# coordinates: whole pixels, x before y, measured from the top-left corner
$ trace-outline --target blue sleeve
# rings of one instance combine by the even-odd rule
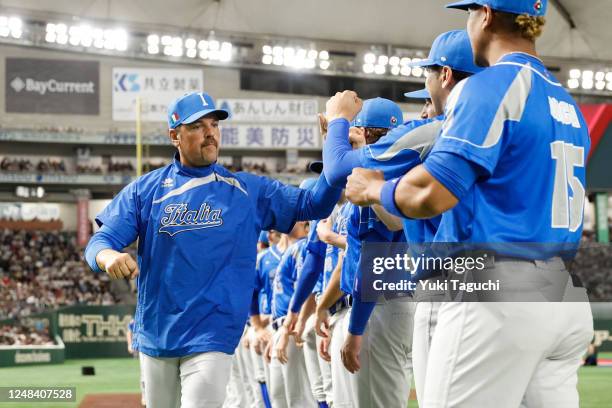
[[[263,177],[259,177],[261,183],[256,204],[260,222],[260,228],[264,230],[272,229],[286,233],[290,231],[296,221],[304,221],[325,218],[329,215],[340,196],[341,189],[330,187],[322,174],[312,189],[306,190],[283,184],[278,181]]]
[[[439,182],[443,185],[460,201],[479,177],[487,174],[486,170],[474,163],[469,161],[458,155],[451,153],[438,151],[431,154],[424,163],[425,169]]]
[[[348,330],[350,334],[357,335],[363,335],[367,326],[368,321],[376,305],[376,302],[362,302],[358,290],[354,296],[351,311]]]
[[[96,257],[99,252],[105,249],[112,249],[118,251],[120,251],[129,245],[119,239],[119,235],[112,228],[105,224],[91,237],[85,250],[85,260],[92,270],[97,273],[103,272],[96,262]]]
[[[353,168],[361,167],[360,153],[359,150],[353,150],[348,137],[349,133],[350,123],[345,119],[336,119],[328,124],[328,133],[323,146],[323,174],[331,186],[342,188],[346,185],[347,176],[351,174]]]
[[[504,66],[494,66],[459,83],[450,94],[446,106],[446,118],[441,134],[432,150],[432,154],[439,151],[453,153],[482,167],[490,176],[493,172],[509,141],[508,136],[517,132],[512,132],[513,127],[517,126],[522,116],[530,91],[533,74],[531,70]]]
[[[360,153],[360,167],[383,171],[386,180],[403,175],[422,162],[423,157],[431,148],[443,124],[443,120],[433,119],[412,121],[393,129],[375,143],[355,151]]]
[[[254,289],[252,296],[250,305],[249,316],[255,316],[260,314],[259,305],[259,291],[255,290]]]
[[[290,303],[290,311],[298,314],[303,304],[313,291],[319,277],[323,273],[324,259],[320,254],[310,251],[308,251],[304,261],[301,273],[298,279],[296,288]]]
[[[113,232],[115,237],[121,244],[121,248],[129,246],[138,236],[140,221],[140,211],[138,199],[137,181],[134,181],[121,190],[96,218],[96,223],[101,227],[104,225],[108,226]]]

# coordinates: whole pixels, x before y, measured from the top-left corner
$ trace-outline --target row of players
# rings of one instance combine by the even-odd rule
[[[563,243],[576,248],[581,236],[585,178],[584,166],[590,145],[586,125],[573,99],[546,69],[535,50],[535,38],[541,34],[546,0],[465,0],[449,6],[469,10],[468,31],[447,32],[436,39],[428,59],[417,63],[428,71],[426,86],[432,107],[427,119],[401,124],[401,114],[379,114],[378,105],[393,106],[379,98],[363,103],[353,91],[338,93],[328,101],[322,126],[328,131],[323,150],[323,173],[313,185],[300,190],[260,176],[231,172],[217,164],[220,136],[218,124],[229,112],[216,108],[213,99],[203,92],[185,95],[168,107],[169,138],[179,152],[172,164],[141,178],[127,186],[96,219],[101,228],[91,239],[85,254],[91,268],[117,278],[138,278],[138,302],[135,319],[133,347],[141,353],[147,407],[222,407],[235,351],[242,334],[255,274],[255,242],[261,230],[291,231],[295,222],[327,219],[344,188],[349,204],[334,220],[346,220],[346,249],[328,280],[310,321],[321,338],[332,338],[320,353],[331,359],[331,402],[334,407],[403,407],[407,397],[410,349],[420,407],[578,407],[577,369],[594,331],[588,302],[563,303],[560,299],[587,297],[567,279],[560,285],[550,285],[560,295],[547,302],[438,302],[434,293],[417,300],[413,316],[412,296],[366,301],[361,291],[359,247],[370,240],[379,242],[506,243],[522,242]],[[314,308],[310,284],[297,285],[295,304],[289,305],[292,284],[284,268],[313,284],[310,262],[321,262],[323,250],[303,243],[286,249],[283,256],[296,266],[277,266],[270,303],[274,333],[269,343],[271,400],[275,408],[311,406],[315,399],[324,407],[328,397],[305,390],[308,376],[295,355],[300,331],[295,313]],[[561,276],[565,266],[553,245],[537,253],[497,252],[486,273],[515,277],[522,285],[514,294],[537,292],[542,283],[533,277]],[[138,262],[118,251],[139,238]],[[266,339],[265,323],[253,316],[253,328],[260,343]],[[297,264],[304,246],[307,250],[301,267]],[[353,151],[351,141],[368,144]],[[300,226],[289,235],[298,242]],[[318,364],[324,379],[325,364]],[[322,231],[330,221],[320,221]]]

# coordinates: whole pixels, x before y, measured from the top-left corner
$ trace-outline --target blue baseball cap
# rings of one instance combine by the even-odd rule
[[[258,242],[261,242],[265,244],[269,244],[268,233],[268,231],[263,231],[263,229],[260,233],[258,240]]]
[[[525,14],[533,16],[543,16],[546,14],[547,4],[547,0],[465,0],[461,1],[456,1],[445,6],[448,8],[463,9],[465,10],[474,6],[482,6],[489,5],[492,9],[513,14]]]
[[[403,114],[399,106],[393,101],[383,98],[377,97],[379,98],[368,99],[364,101],[362,108],[351,124],[351,126],[357,127],[376,128],[384,128],[389,129],[394,128],[403,123]]]
[[[168,106],[168,122],[169,128],[174,129],[183,124],[193,123],[202,117],[211,113],[215,113],[220,121],[229,118],[229,112],[223,109],[216,109],[213,98],[209,95],[203,92],[192,92],[182,96]]]
[[[404,94],[405,97],[413,99],[431,99],[431,97],[427,89],[423,89],[421,90],[405,93]]]
[[[313,188],[317,182],[318,179],[316,178],[306,178],[300,183],[299,187],[300,189],[309,190]]]
[[[471,44],[466,30],[453,30],[439,35],[433,42],[428,58],[417,62],[413,62],[407,65],[414,67],[447,66],[454,70],[475,74],[483,69],[475,65]]]

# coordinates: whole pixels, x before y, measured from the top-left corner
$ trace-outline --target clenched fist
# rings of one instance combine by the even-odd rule
[[[134,279],[138,276],[139,272],[137,264],[133,258],[128,254],[109,249],[106,249],[99,252],[96,257],[96,260],[101,269],[105,270],[112,279],[118,279],[125,278]]]
[[[382,172],[373,170],[369,170],[361,168],[354,168],[352,173],[348,178],[345,193],[348,200],[354,204],[361,206],[369,206],[373,204],[379,204],[380,193],[384,184],[384,176]]]
[[[337,92],[336,95],[329,99],[326,104],[326,115],[327,123],[330,123],[333,119],[344,118],[350,122],[361,110],[363,102],[354,91],[348,91]]]

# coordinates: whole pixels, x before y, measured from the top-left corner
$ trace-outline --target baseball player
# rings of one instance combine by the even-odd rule
[[[139,278],[134,347],[143,354],[147,407],[195,406],[218,407],[223,403],[231,365],[231,358],[242,333],[255,280],[256,242],[261,230],[289,231],[296,221],[327,217],[340,196],[340,190],[329,186],[323,176],[319,178],[315,187],[307,191],[248,173],[232,173],[217,163],[220,138],[219,121],[228,118],[229,112],[215,108],[214,100],[203,91],[183,95],[168,107],[169,138],[178,151],[171,164],[141,177],[124,188],[95,219],[101,228],[89,242],[85,254],[89,266],[96,272],[105,271],[113,278]],[[138,263],[120,250],[139,239]]]
[[[535,49],[535,40],[542,32],[547,1],[480,0],[453,2],[449,7],[469,10],[468,29],[476,63],[489,67],[456,86],[447,100],[445,125],[433,149],[422,165],[416,167],[400,179],[387,182],[377,173],[356,168],[347,183],[347,198],[360,204],[382,203],[389,212],[413,218],[423,218],[443,214],[434,242],[517,243],[549,243],[517,251],[518,245],[498,246],[489,273],[510,278],[526,292],[535,292],[533,277],[544,276],[564,277],[567,272],[560,257],[558,242],[577,249],[582,231],[586,155],[591,147],[586,124],[576,103],[538,58]],[[578,407],[577,370],[593,333],[592,315],[583,289],[571,287],[571,279],[567,278],[567,291],[559,293],[554,302],[444,302],[438,313],[438,323],[432,340],[425,382],[423,404],[427,407],[466,407],[489,406],[493,400],[496,407]],[[349,119],[357,104],[353,94],[344,94],[332,103],[332,114]],[[562,297],[582,292],[583,302],[561,303]],[[522,293],[509,291],[508,296],[522,297]]]
[[[432,97],[426,89],[405,94],[407,97],[427,99],[420,116],[425,119],[409,122],[392,130],[377,142],[362,149],[353,150],[336,125],[330,127],[330,133],[324,145],[325,174],[332,183],[342,183],[353,167],[361,166],[382,171],[387,178],[406,172],[422,162],[431,149],[441,127],[443,110],[448,95],[457,83],[482,69],[474,65],[469,39],[466,30],[454,30],[439,35],[433,43],[429,56],[419,65],[430,71],[426,84],[432,91]],[[418,302],[414,320],[415,326],[412,349],[412,355],[417,396],[422,394],[429,342],[435,326],[435,319],[438,302],[444,293],[417,291],[414,299]],[[440,220],[440,216],[427,220],[403,220],[402,226],[386,225],[393,230],[403,228],[408,243],[432,242]],[[386,221],[390,218],[389,214],[374,204],[372,207],[382,221]],[[352,365],[358,364],[358,353],[345,353],[349,359],[355,360]],[[350,340],[358,340],[349,335]],[[360,318],[367,320],[367,315]]]
[[[316,405],[310,390],[302,349],[297,347],[294,339],[283,325],[287,314],[290,300],[293,293],[294,287],[303,264],[306,248],[307,223],[298,223],[289,235],[290,245],[284,254],[278,266],[273,285],[272,310],[272,326],[275,331],[272,341],[268,346],[266,352],[270,365],[270,396],[273,407],[311,407]]]
[[[314,331],[314,325],[315,293],[321,292],[322,280],[326,248],[326,244],[319,239],[317,232],[318,219],[310,223],[309,231],[306,243],[304,262],[295,285],[295,289],[290,301],[287,316],[283,324],[287,332],[293,335],[297,344],[302,346],[307,374],[313,396],[320,408],[327,408],[331,400],[331,369],[328,362],[324,361],[317,353],[316,333]],[[335,208],[330,217],[334,216]]]

